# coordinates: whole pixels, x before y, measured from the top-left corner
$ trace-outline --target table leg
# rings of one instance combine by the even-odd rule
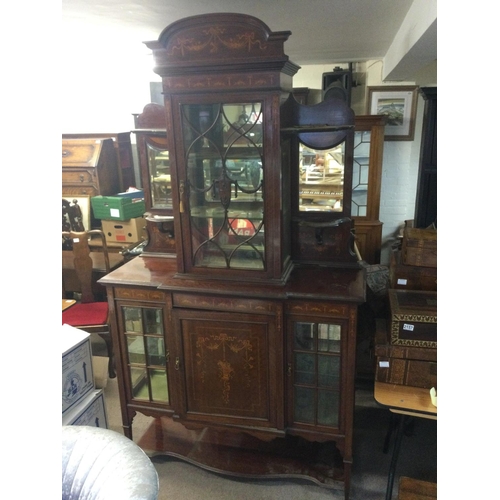
[[[394,413],[390,412],[390,420],[389,425],[384,442],[383,448],[383,452],[384,454],[388,452],[390,441],[391,436],[395,426],[397,426],[398,419]]]
[[[392,496],[396,466],[398,458],[405,427],[406,419],[406,415],[399,415],[395,442],[392,455],[389,472],[386,495],[386,500],[391,500]]]

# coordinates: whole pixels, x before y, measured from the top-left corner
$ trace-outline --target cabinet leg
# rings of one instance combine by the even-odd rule
[[[106,345],[109,360],[108,367],[108,374],[109,378],[116,378],[116,373],[114,367],[114,356],[113,345],[110,333],[99,333],[99,335],[104,341]]]
[[[344,462],[344,500],[349,500],[351,481],[351,474],[352,462]]]

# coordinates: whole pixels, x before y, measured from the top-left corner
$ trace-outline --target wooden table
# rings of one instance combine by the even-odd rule
[[[76,303],[76,300],[70,299],[62,299],[62,311],[63,311],[67,309]]]
[[[416,417],[437,420],[437,408],[432,404],[429,389],[393,384],[384,383],[376,381],[374,389],[374,397],[377,403],[387,408],[398,417],[396,438],[390,465],[386,495],[386,500],[390,500],[392,497],[395,471],[404,432],[405,422],[408,417]],[[391,433],[392,426],[388,433],[384,447],[384,452],[387,448]]]
[[[62,263],[63,293],[68,292],[81,292],[80,285],[74,269],[74,257],[72,251],[68,251],[62,250]],[[103,252],[95,251],[89,253],[93,263],[93,275],[92,280],[93,290],[95,294],[105,296],[106,292],[104,287],[96,282],[107,274]],[[108,253],[110,266],[111,271],[121,266],[125,261],[124,256],[118,253]]]

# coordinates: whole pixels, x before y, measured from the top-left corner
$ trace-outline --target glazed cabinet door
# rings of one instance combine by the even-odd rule
[[[275,428],[282,419],[282,405],[276,403],[277,399],[282,400],[282,362],[278,354],[278,338],[272,316],[234,313],[216,313],[208,311],[176,310],[174,315],[178,336],[180,357],[175,359],[175,365],[182,379],[184,399],[181,414],[185,419],[226,424]]]
[[[282,179],[279,170],[279,136],[277,127],[278,101],[262,94],[248,94],[242,95],[216,96],[176,96],[173,101],[174,130],[176,146],[176,171],[178,178],[179,220],[182,230],[183,272],[234,279],[252,279],[281,278],[282,268],[280,247],[281,241],[280,198]]]
[[[170,358],[170,347],[167,342],[167,324],[165,305],[160,303],[141,303],[118,301],[117,306],[117,316],[119,328],[121,356],[125,380],[126,396],[127,401],[135,405],[157,406],[163,408],[170,408],[171,402],[170,378],[168,372],[168,366]]]
[[[288,316],[287,323],[288,354],[287,379],[288,409],[287,415],[289,428],[311,432],[342,434],[346,426],[346,406],[350,400],[349,393],[353,389],[350,375],[352,371],[351,360],[348,351],[349,338],[353,336],[348,318],[332,317],[310,314],[293,314]],[[340,310],[348,311],[348,307],[341,307]]]

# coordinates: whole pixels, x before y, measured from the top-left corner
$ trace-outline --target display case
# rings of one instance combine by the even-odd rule
[[[382,115],[357,115],[355,119],[355,127],[353,157],[352,193],[351,216],[354,222],[354,229],[358,250],[363,260],[369,264],[380,264],[380,258],[382,234],[382,223],[379,219],[384,137],[386,117]]]
[[[149,103],[144,108],[142,113],[137,115],[135,121],[137,128],[132,132],[136,135],[139,163],[146,207],[145,219],[148,236],[148,243],[144,246],[143,253],[147,254],[171,256],[175,254],[175,244],[173,218],[172,185],[170,158],[167,142],[165,107],[155,103]]]
[[[283,175],[280,148],[280,104],[292,89],[292,77],[298,69],[283,52],[283,44],[291,32],[272,32],[258,20],[228,14],[218,15],[215,30],[201,31],[202,19],[174,23],[164,30],[158,41],[146,42],[153,53],[156,72],[163,77],[169,149],[175,152],[175,169],[171,175],[176,188],[173,193],[174,219],[179,276],[187,277],[252,281],[263,280],[277,284],[285,282],[292,267],[289,245],[284,234],[289,219],[289,175]],[[213,51],[207,50],[208,44],[213,45]]]
[[[262,21],[244,14],[207,14],[179,20],[167,27],[156,41],[145,43],[153,52],[155,70],[162,78],[166,147],[160,147],[158,130],[137,128],[147,207],[154,227],[160,227],[159,217],[169,216],[164,180],[170,175],[176,258],[166,258],[165,247],[157,239],[152,248],[99,280],[106,287],[113,316],[113,334],[120,353],[117,365],[124,434],[132,438],[132,421],[137,411],[156,419],[139,444],[150,452],[177,456],[213,471],[247,477],[302,477],[331,488],[343,488],[346,500],[349,496],[352,449],[357,308],[365,299],[365,277],[352,250],[351,194],[354,118],[352,110],[333,100],[310,115],[312,122],[299,123],[293,111],[288,116],[283,107],[292,93],[292,78],[298,68],[284,53],[283,46],[291,32],[272,32]],[[307,182],[318,182],[320,171],[299,171],[299,140],[308,149],[328,151],[328,171],[320,173],[332,190],[342,190],[326,219],[322,204],[315,212],[304,210],[310,204],[299,196],[301,173],[308,173]],[[298,243],[319,253],[318,232],[331,239],[336,248],[327,258],[294,258],[292,235],[300,228]],[[312,166],[311,155],[302,149],[304,167]],[[333,161],[345,164],[340,173]],[[169,163],[162,163],[167,150]]]

